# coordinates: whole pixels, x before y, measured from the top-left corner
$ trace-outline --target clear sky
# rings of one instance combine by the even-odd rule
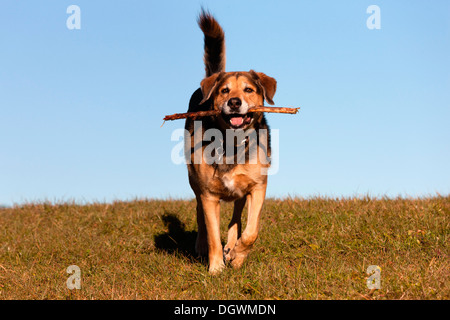
[[[171,162],[171,150],[178,143],[170,140],[173,130],[184,127],[184,120],[168,122],[161,128],[163,115],[186,111],[190,95],[198,88],[203,76],[203,35],[195,23],[202,4],[214,14],[225,30],[227,50],[227,71],[255,69],[277,78],[278,90],[274,98],[275,106],[301,106],[301,112],[296,115],[267,114],[271,128],[279,130],[279,171],[269,177],[268,196],[379,196],[422,196],[450,193],[450,0],[344,1],[206,1],[101,1],[61,0],[31,1],[1,0],[0,7],[0,204],[8,205],[47,200],[58,202],[74,200],[81,203],[99,201],[130,200],[136,198],[191,198],[193,194],[189,186],[186,166]],[[70,30],[66,25],[68,6],[76,4],[81,10],[81,28]],[[369,29],[365,23],[371,15],[365,11],[372,3],[380,7],[380,29]]]

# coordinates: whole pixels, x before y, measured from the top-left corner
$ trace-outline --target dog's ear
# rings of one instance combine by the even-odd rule
[[[275,94],[276,91],[277,81],[273,78],[261,72],[255,72],[254,70],[250,70],[249,72],[252,76],[258,86],[259,86],[263,93],[264,98],[270,105],[274,105],[273,98]]]
[[[201,82],[201,89],[203,96],[203,100],[199,103],[202,104],[208,100],[211,96],[218,83],[218,81],[221,77],[223,73],[224,72],[218,72],[220,73],[215,73],[208,77],[203,79]]]

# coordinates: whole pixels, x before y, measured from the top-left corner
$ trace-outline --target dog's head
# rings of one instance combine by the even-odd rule
[[[216,73],[202,80],[201,85],[203,96],[202,104],[211,98],[213,105],[213,109],[221,111],[218,117],[220,125],[225,129],[245,129],[249,128],[262,119],[262,113],[254,113],[248,112],[249,108],[256,106],[262,106],[266,100],[270,105],[274,105],[273,99],[276,89],[277,80],[262,73],[251,70],[248,72],[222,72]]]

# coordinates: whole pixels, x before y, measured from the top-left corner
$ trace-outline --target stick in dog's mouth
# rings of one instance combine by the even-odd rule
[[[187,118],[194,118],[194,119],[203,117],[212,116],[217,116],[221,112],[217,110],[210,110],[208,111],[189,112],[185,113],[178,113],[170,115],[166,115],[163,120],[168,121]],[[275,107],[257,106],[249,109],[248,116],[254,112],[258,112],[279,113],[294,114],[298,113],[299,107],[295,108],[279,107]],[[234,121],[239,121],[238,119]]]

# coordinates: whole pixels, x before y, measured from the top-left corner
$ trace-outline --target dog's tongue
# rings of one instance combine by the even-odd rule
[[[241,116],[237,117],[232,117],[231,116],[230,121],[233,126],[238,126],[242,125],[244,120],[243,121],[243,117],[239,117]]]

